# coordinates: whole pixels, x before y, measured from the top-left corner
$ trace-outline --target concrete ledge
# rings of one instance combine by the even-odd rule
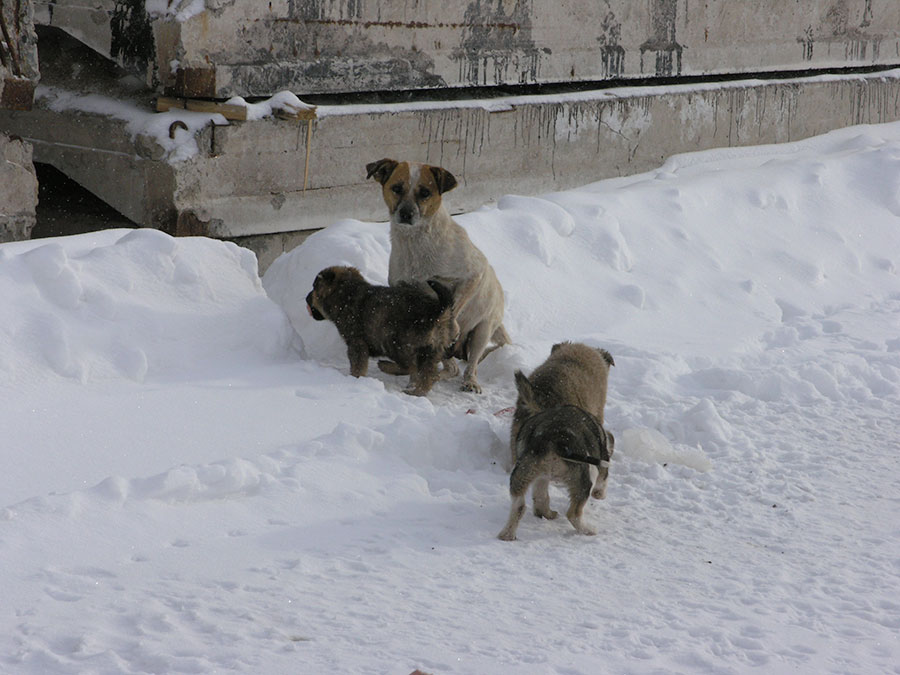
[[[0,111],[0,124],[34,143],[36,160],[54,165],[136,223],[175,232],[229,238],[275,235],[319,228],[345,217],[384,221],[384,208],[377,186],[365,180],[365,163],[385,156],[440,164],[455,174],[461,184],[446,201],[455,212],[474,209],[507,193],[536,194],[653,169],[672,154],[711,148],[793,141],[849,125],[900,120],[900,70],[877,75],[820,77],[785,81],[747,81],[724,84],[614,89],[555,96],[533,96],[486,100],[368,106],[319,106],[316,121],[292,122],[273,118],[199,127],[186,139],[198,147],[194,157],[176,162],[145,136],[135,135],[133,123],[104,114],[49,106],[40,97],[32,113]],[[165,125],[179,113],[169,112]]]
[[[582,185],[596,180],[641,172],[654,168],[672,154],[711,148],[789,142],[855,124],[900,120],[900,70],[884,76],[826,77],[805,80],[733,83],[728,85],[621,89],[554,97],[526,97],[465,103],[380,106],[321,107],[313,128],[306,192],[302,189],[306,155],[305,128],[273,120],[226,129],[216,158],[200,158],[190,167],[175,168],[180,186],[190,183],[197,200],[189,205],[211,225],[213,235],[226,237],[322,227],[342,216],[374,221],[386,218],[379,191],[365,180],[365,163],[386,156],[438,164],[454,172],[461,185],[447,200],[455,211],[470,210],[508,193],[532,194]],[[232,178],[224,181],[211,180],[216,173]]]

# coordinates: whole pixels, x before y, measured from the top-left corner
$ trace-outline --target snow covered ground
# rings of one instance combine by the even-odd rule
[[[0,246],[0,570],[0,671],[11,673],[408,673],[416,667],[430,673],[900,673],[900,123],[848,129],[789,145],[722,150],[673,157],[656,171],[543,196],[513,196],[458,219],[494,265],[507,296],[506,326],[516,343],[490,355],[479,370],[484,395],[460,393],[457,381],[440,382],[426,400],[403,395],[404,377],[350,378],[344,348],[332,326],[308,319],[302,302],[318,269],[333,264],[355,264],[374,283],[386,279],[389,244],[386,224],[339,221],[275,263],[260,281],[252,253],[209,239],[174,239],[155,231],[118,231]],[[515,543],[495,539],[509,512],[506,408],[514,403],[513,371],[538,366],[554,342],[569,339],[605,347],[614,355],[606,422],[618,438],[606,501],[588,505],[599,536],[577,536],[567,522],[524,518]]]

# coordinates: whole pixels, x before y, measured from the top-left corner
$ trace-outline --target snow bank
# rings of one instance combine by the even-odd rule
[[[689,672],[888,672],[900,661],[898,588],[900,389],[900,128],[899,124],[849,129],[799,143],[677,156],[654,172],[536,197],[512,195],[458,219],[492,262],[507,294],[506,325],[515,343],[492,354],[479,368],[484,395],[461,393],[458,380],[440,381],[425,399],[403,395],[404,377],[349,377],[345,348],[331,325],[309,320],[303,302],[317,271],[330,264],[353,264],[376,284],[386,280],[389,245],[387,224],[340,220],[275,262],[260,282],[252,255],[226,243],[123,231],[0,246],[0,464],[0,555],[1,560],[0,670],[27,673],[112,672],[375,672],[496,673]],[[608,348],[614,356],[605,421],[617,438],[607,499],[586,509],[600,536],[578,537],[565,520],[523,519],[516,544],[495,539],[508,514],[508,408],[515,400],[512,371],[536,367],[565,338]],[[565,507],[564,491],[551,489],[553,508]]]
[[[140,382],[146,378],[194,373],[238,354],[249,362],[258,364],[286,355],[291,336],[283,313],[266,297],[258,277],[255,255],[232,244],[199,238],[176,239],[155,230],[120,230],[87,236],[97,243],[86,248],[86,238],[76,237],[0,248],[0,320],[0,374],[3,380],[20,381],[61,377],[83,382],[91,379],[124,378]]]

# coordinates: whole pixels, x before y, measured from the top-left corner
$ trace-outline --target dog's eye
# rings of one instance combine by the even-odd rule
[[[393,185],[391,189],[395,194],[399,195],[403,193],[404,192],[404,188],[402,184],[398,183]]]
[[[423,187],[419,189],[418,194],[419,199],[426,199],[431,196],[431,191],[427,188]]]

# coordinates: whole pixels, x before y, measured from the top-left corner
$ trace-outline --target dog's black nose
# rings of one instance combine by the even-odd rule
[[[411,205],[403,204],[398,209],[397,213],[399,222],[405,224],[411,224],[414,216],[414,211]]]

